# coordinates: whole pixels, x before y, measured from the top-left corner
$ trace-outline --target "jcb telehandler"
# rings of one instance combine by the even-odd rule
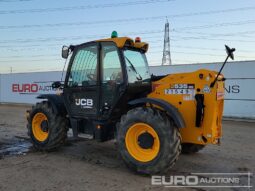
[[[68,128],[72,128],[75,137],[80,133],[91,134],[96,140],[105,141],[116,138],[119,152],[124,161],[129,168],[139,173],[146,174],[152,174],[165,172],[175,163],[180,153],[193,153],[198,151],[208,144],[219,144],[222,133],[222,119],[224,96],[224,78],[221,72],[228,58],[233,58],[234,49],[226,48],[228,56],[219,72],[202,69],[194,72],[174,74],[163,76],[155,76],[150,74],[145,54],[148,49],[148,44],[141,41],[139,37],[134,40],[126,37],[117,37],[117,33],[113,32],[111,38],[93,41],[74,46],[63,46],[62,57],[69,60],[69,63],[64,84],[57,82],[52,83],[52,88],[61,88],[63,92],[58,95],[41,95],[37,98],[45,100],[32,107],[28,114],[28,133],[36,149],[46,151],[56,149],[66,141]]]

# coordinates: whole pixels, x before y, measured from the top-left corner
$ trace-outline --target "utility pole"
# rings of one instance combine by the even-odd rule
[[[162,65],[170,65],[172,64],[171,59],[170,48],[170,44],[169,29],[169,23],[167,18],[166,20],[165,28],[164,37],[164,47],[163,52]]]
[[[12,74],[12,70],[13,71],[11,66],[10,69],[10,74]]]

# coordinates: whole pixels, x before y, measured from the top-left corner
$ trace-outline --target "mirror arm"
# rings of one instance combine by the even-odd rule
[[[221,72],[223,69],[227,61],[230,56],[231,55],[228,55],[225,60],[221,68],[213,82],[211,83],[210,87],[213,88],[218,78],[218,77],[221,73]]]
[[[64,84],[63,84],[59,81],[54,82],[52,84],[52,88],[55,89],[63,89]]]

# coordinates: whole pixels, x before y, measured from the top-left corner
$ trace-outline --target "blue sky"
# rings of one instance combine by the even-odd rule
[[[223,61],[225,57],[224,44],[237,48],[235,55],[237,60],[255,60],[254,50],[255,46],[255,0],[175,0],[171,1],[163,0],[104,0],[106,1],[80,0],[71,1],[65,0],[46,0],[42,1],[38,0],[0,0],[0,73],[9,73],[12,66],[13,72],[25,72],[55,70],[62,70],[64,62],[60,55],[62,45],[77,44],[103,37],[108,38],[113,30],[117,30],[120,36],[129,36],[133,38],[140,36],[142,40],[147,42],[151,45],[147,55],[150,65],[161,65],[162,56],[165,19],[167,15],[170,24],[171,52],[172,64],[180,64],[214,62]],[[62,8],[61,12],[58,8]]]

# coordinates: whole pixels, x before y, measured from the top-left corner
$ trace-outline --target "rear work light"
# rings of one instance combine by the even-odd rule
[[[136,37],[135,40],[136,43],[140,43],[141,42],[141,38],[140,37]]]

